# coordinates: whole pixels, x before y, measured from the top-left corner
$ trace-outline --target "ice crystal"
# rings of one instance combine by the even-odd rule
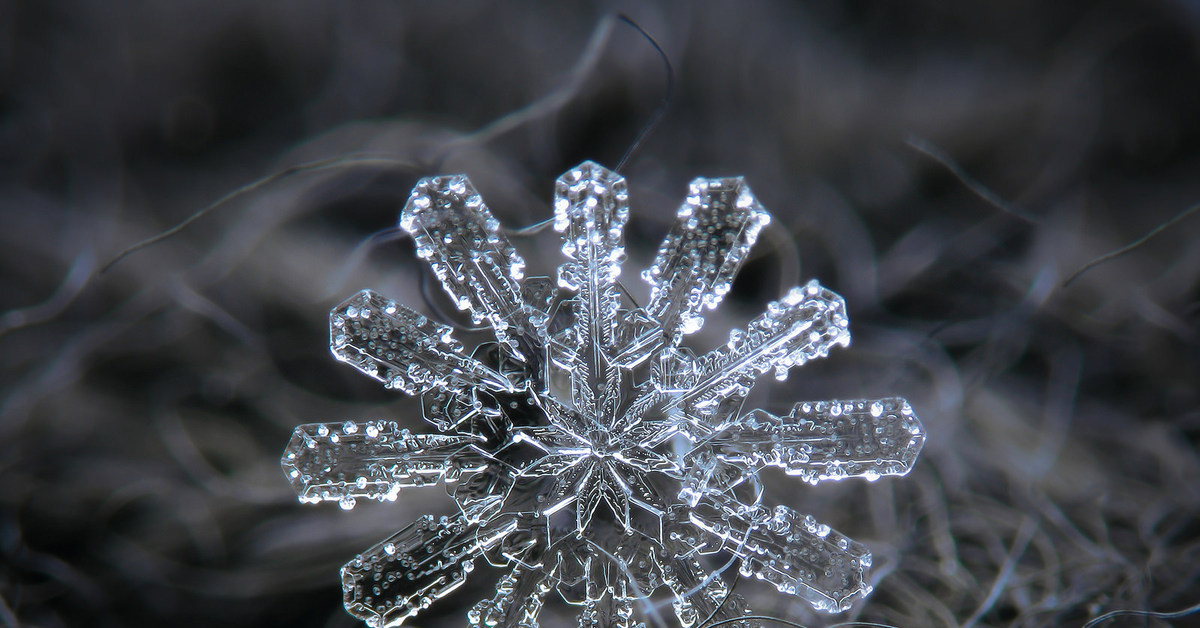
[[[493,598],[477,603],[467,614],[472,625],[534,627],[551,591],[579,609],[580,626],[634,626],[668,600],[683,627],[744,617],[750,610],[706,561],[720,553],[738,561],[741,575],[757,577],[825,612],[841,612],[872,589],[865,578],[872,559],[866,547],[787,507],[761,505],[758,471],[773,465],[808,482],[906,474],[924,444],[923,426],[904,399],[800,402],[785,416],[741,408],[755,380],[770,370],[782,380],[790,368],[850,343],[844,300],[815,281],[791,290],[725,344],[700,356],[681,345],[725,295],[769,216],[741,178],[696,179],[644,278],[650,285],[649,303],[636,308],[618,284],[624,258],[623,229],[630,211],[624,178],[587,161],[563,175],[555,186],[554,222],[565,258],[556,280],[524,276],[525,263],[465,176],[426,177],[416,185],[399,220],[455,304],[496,335],[469,354],[448,327],[369,290],[357,294],[331,312],[331,343],[334,356],[394,389],[423,397],[424,417],[441,433],[415,434],[388,419],[299,426],[282,457],[283,466],[302,502],[335,501],[348,510],[359,499],[395,500],[401,489],[443,482],[459,507],[455,516],[425,516],[351,560],[341,571],[346,609],[372,627],[397,626],[460,586],[480,560],[507,569]]]

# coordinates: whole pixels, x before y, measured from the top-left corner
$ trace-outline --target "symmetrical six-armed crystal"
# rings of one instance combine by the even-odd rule
[[[360,292],[331,312],[331,344],[336,357],[392,388],[423,397],[425,416],[441,433],[417,435],[389,420],[312,424],[298,427],[281,462],[302,502],[335,501],[350,509],[360,497],[393,501],[402,488],[445,482],[459,508],[453,517],[424,517],[351,560],[341,571],[347,610],[374,627],[399,625],[462,584],[479,559],[508,568],[494,596],[468,611],[471,625],[534,627],[547,595],[552,591],[579,607],[580,626],[634,626],[669,602],[683,627],[747,616],[748,608],[709,565],[708,555],[723,554],[739,561],[741,574],[760,578],[824,611],[840,612],[871,590],[865,578],[872,557],[864,546],[789,508],[761,506],[758,471],[771,464],[807,481],[906,474],[924,443],[923,427],[904,399],[801,402],[783,417],[741,407],[756,379],[770,369],[782,380],[790,368],[850,342],[844,301],[814,280],[787,293],[724,345],[697,357],[680,342],[701,328],[705,311],[719,305],[769,216],[740,178],[696,179],[651,267],[641,274],[650,285],[649,303],[635,308],[617,283],[624,257],[623,230],[629,212],[625,179],[589,161],[563,175],[556,184],[554,228],[561,233],[564,257],[557,280],[524,276],[524,262],[465,176],[423,178],[412,192],[399,221],[457,306],[496,335],[468,354],[449,328],[371,291]]]

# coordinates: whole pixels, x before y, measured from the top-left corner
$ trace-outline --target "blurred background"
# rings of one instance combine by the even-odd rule
[[[761,387],[763,403],[778,410],[800,399],[906,396],[930,433],[926,449],[909,477],[813,486],[768,473],[766,502],[788,504],[865,543],[875,552],[874,595],[843,617],[814,617],[801,601],[743,580],[737,587],[757,612],[813,626],[856,620],[900,626],[1078,626],[1117,609],[1176,611],[1200,603],[1200,340],[1200,215],[1185,213],[1200,201],[1200,3],[1189,0],[935,2],[903,1],[569,3],[78,2],[0,2],[0,626],[354,626],[341,607],[339,565],[422,514],[450,512],[441,488],[405,491],[394,504],[299,505],[277,462],[295,424],[388,417],[425,432],[415,400],[384,390],[328,354],[329,308],[365,286],[430,313],[412,245],[388,232],[417,177],[465,171],[506,226],[520,228],[550,217],[553,179],[584,158],[615,166],[666,94],[667,73],[652,45],[613,14],[623,11],[655,37],[674,66],[674,95],[665,115],[625,165],[633,202],[625,278],[638,299],[647,292],[635,271],[651,259],[692,177],[743,175],[775,218],[730,297],[695,341],[715,344],[789,286],[815,277],[847,298],[854,341],[850,348]],[[412,621],[415,626],[464,626],[466,608],[491,592],[496,575],[480,568],[469,585]],[[99,272],[122,251],[264,176],[271,177],[166,238]],[[559,257],[553,233],[518,240],[533,272],[552,273]],[[1066,282],[1081,267],[1164,226],[1154,237]],[[544,615],[544,626],[573,625],[572,610],[556,602]],[[1152,626],[1189,622],[1122,615],[1101,624]]]

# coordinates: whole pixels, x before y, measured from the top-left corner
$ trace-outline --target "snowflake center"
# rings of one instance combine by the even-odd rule
[[[597,430],[592,432],[589,436],[590,445],[589,450],[589,455],[599,458],[611,458],[618,450],[614,448],[614,444],[610,438],[607,432]]]

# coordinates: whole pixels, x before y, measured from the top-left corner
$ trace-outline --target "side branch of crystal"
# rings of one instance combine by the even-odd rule
[[[487,321],[501,343],[507,344],[514,355],[521,357],[517,340],[524,337],[537,337],[533,330],[543,324],[545,319],[526,303],[522,295],[525,262],[500,230],[500,225],[464,175],[420,179],[402,212],[400,226],[414,238],[418,256],[426,260],[458,308],[469,312],[476,323]]]

